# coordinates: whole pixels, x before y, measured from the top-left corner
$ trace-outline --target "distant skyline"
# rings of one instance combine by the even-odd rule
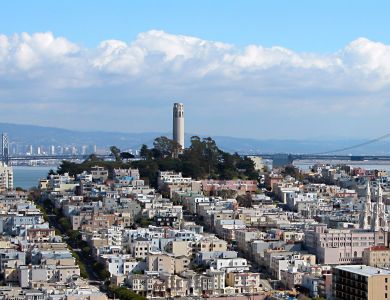
[[[390,113],[390,21],[387,15],[390,4],[386,1],[269,1],[83,1],[13,1],[2,4],[0,12],[0,122],[40,125],[80,130],[96,130],[129,132],[172,131],[171,110],[174,102],[183,102],[186,108],[186,131],[207,135],[231,136],[261,139],[358,138],[373,138],[389,132],[388,117]]]

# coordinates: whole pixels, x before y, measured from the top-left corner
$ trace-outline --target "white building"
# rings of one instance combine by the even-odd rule
[[[180,184],[191,184],[192,180],[192,178],[190,177],[183,177],[181,172],[175,173],[177,172],[171,171],[160,171],[158,175],[158,185],[160,186],[163,184],[173,185]]]
[[[212,264],[213,269],[221,271],[225,271],[226,273],[233,272],[241,272],[248,271],[249,269],[248,263],[246,259],[244,258],[223,258],[219,259],[216,259]]]
[[[13,168],[6,165],[3,163],[1,163],[0,166],[0,191],[10,190],[13,189]]]

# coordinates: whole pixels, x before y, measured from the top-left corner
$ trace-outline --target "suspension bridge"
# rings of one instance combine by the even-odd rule
[[[260,156],[265,159],[271,159],[275,162],[276,161],[280,165],[286,164],[290,164],[297,160],[303,161],[307,160],[318,161],[324,160],[329,161],[377,161],[390,162],[390,153],[385,155],[360,155],[340,154],[346,152],[364,147],[378,142],[386,139],[390,137],[390,133],[389,133],[373,139],[346,147],[320,152],[315,153],[301,154],[277,153],[260,153],[255,155]]]
[[[383,140],[390,138],[390,132],[374,139],[346,147],[322,152],[302,154],[286,153],[256,153],[255,156],[260,156],[265,159],[271,159],[280,163],[277,164],[288,164],[293,162],[296,160],[316,160],[353,161],[386,161],[390,162],[390,153],[386,155],[357,155],[343,154],[347,151],[349,151],[364,147]],[[5,132],[2,135],[2,149],[0,159],[4,163],[8,164],[13,162],[22,161],[51,160],[86,160],[91,154],[43,155],[9,155],[8,136]],[[95,155],[101,159],[107,159],[112,158],[112,155],[107,154],[105,155]]]

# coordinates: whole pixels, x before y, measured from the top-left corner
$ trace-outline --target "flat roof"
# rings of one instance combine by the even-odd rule
[[[390,270],[374,267],[363,265],[341,265],[334,267],[337,269],[349,272],[368,277],[376,275],[390,275]]]

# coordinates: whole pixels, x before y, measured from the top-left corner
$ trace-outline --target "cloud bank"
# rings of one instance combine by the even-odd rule
[[[185,102],[189,117],[187,128],[193,132],[262,138],[311,137],[326,135],[362,137],[371,136],[390,131],[390,127],[383,124],[389,112],[390,97],[390,46],[364,38],[358,38],[334,53],[325,54],[309,53],[300,53],[278,46],[267,48],[260,45],[249,45],[243,48],[221,42],[204,40],[196,37],[169,34],[163,31],[152,30],[139,34],[135,40],[128,42],[113,40],[102,41],[96,48],[87,48],[50,32],[29,34],[23,33],[10,36],[0,35],[0,116],[1,120],[84,129],[143,131],[170,129],[170,110],[172,102],[177,100]]]

